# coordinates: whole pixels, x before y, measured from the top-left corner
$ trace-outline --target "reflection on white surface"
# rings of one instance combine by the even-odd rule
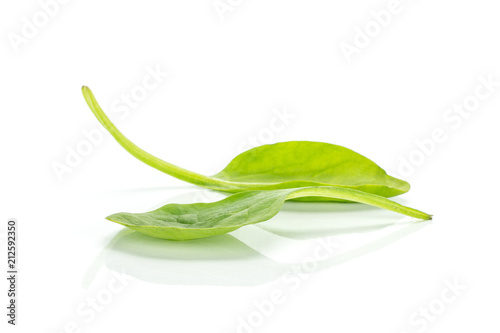
[[[325,269],[371,252],[390,244],[428,225],[431,222],[420,222],[378,209],[356,204],[294,202],[286,204],[282,211],[272,220],[256,225],[247,226],[228,234],[203,239],[186,241],[172,241],[154,238],[126,229],[116,235],[95,261],[84,280],[84,286],[88,286],[102,266],[147,282],[177,285],[236,285],[240,286],[257,285],[272,281],[287,273],[292,265],[300,265],[307,261],[314,261],[310,272]],[[190,202],[194,195],[184,195],[169,199],[168,202]],[[197,192],[195,201],[199,201],[199,190]]]

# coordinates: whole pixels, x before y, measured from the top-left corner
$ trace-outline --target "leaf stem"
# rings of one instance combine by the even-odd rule
[[[320,187],[309,187],[298,189],[292,192],[287,196],[287,200],[305,197],[327,197],[337,199],[341,199],[365,204],[385,209],[409,216],[425,220],[430,220],[433,216],[423,212],[400,204],[381,196],[357,190],[347,188],[331,186],[322,186]]]
[[[82,93],[89,107],[100,122],[122,147],[135,157],[146,164],[156,169],[179,179],[193,184],[212,189],[228,191],[251,187],[257,185],[252,183],[237,183],[214,178],[190,171],[160,159],[150,154],[139,147],[132,142],[120,132],[107,116],[99,105],[92,92],[87,86],[82,86]]]

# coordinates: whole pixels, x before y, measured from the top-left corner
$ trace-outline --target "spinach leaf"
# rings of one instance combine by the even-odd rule
[[[248,191],[234,194],[220,201],[209,203],[181,204],[168,204],[158,209],[149,212],[136,214],[130,213],[118,213],[107,217],[108,220],[121,224],[132,229],[150,236],[173,240],[185,240],[208,237],[233,231],[243,226],[268,220],[277,214],[286,200],[308,197],[332,198],[363,203],[389,210],[413,217],[426,220],[431,219],[431,215],[422,212],[399,204],[384,197],[352,189],[332,186],[324,186],[320,187],[311,187],[274,190]]]
[[[386,197],[391,197],[407,192],[410,187],[407,182],[390,176],[381,168],[371,160],[351,150],[341,146],[320,142],[298,141],[286,142],[262,146],[251,149],[237,156],[219,173],[213,176],[207,176],[187,170],[162,160],[148,153],[137,146],[124,136],[109,119],[98,104],[91,90],[87,86],[82,86],[82,93],[88,105],[102,125],[106,128],[122,147],[135,157],[150,166],[179,179],[197,185],[211,189],[235,193],[250,190],[267,190],[284,189],[315,186],[336,186],[354,189]],[[306,197],[300,200],[328,201],[346,201],[338,198],[330,198]]]

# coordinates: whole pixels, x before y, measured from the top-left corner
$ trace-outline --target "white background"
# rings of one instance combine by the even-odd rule
[[[211,1],[76,1],[51,7],[52,16],[46,21],[39,1],[1,2],[0,11],[1,30],[0,217],[4,234],[8,217],[19,220],[19,268],[18,327],[6,325],[6,283],[2,277],[2,326],[18,332],[95,332],[124,331],[171,332],[498,332],[499,284],[498,160],[500,89],[499,7],[495,1],[402,1],[383,28],[370,13],[392,8],[388,1],[220,1],[232,10],[218,12]],[[294,140],[322,141],[346,146],[374,160],[391,174],[410,181],[412,191],[394,200],[435,215],[432,223],[403,220],[393,213],[353,204],[287,204],[275,219],[228,235],[200,241],[174,243],[132,234],[118,234],[122,228],[103,217],[119,211],[143,212],[168,202],[212,201],[219,197],[152,169],[131,157],[108,134],[89,147],[84,132],[101,128],[83,100],[80,89],[85,84],[92,88],[103,108],[129,138],[148,151],[177,165],[206,174],[216,173],[254,139],[258,144]],[[133,108],[125,108],[120,95],[139,91],[149,69],[169,73]],[[290,276],[291,264],[305,261],[317,266],[317,271]],[[463,117],[449,109],[466,101],[473,110]],[[67,166],[68,153],[87,148],[86,155]],[[319,247],[318,239],[336,244],[330,253]],[[358,51],[347,58],[342,50],[348,43]],[[367,27],[373,29],[367,43],[358,32]],[[443,133],[440,142],[428,143],[435,131]],[[487,90],[480,79],[498,82]],[[286,121],[276,119],[276,112],[289,113]],[[413,160],[413,170],[403,167],[402,160]],[[275,294],[282,294],[279,304],[269,305]],[[1,253],[7,252],[3,234]],[[450,290],[450,284],[459,284],[458,290]],[[28,31],[33,20],[39,27]],[[7,255],[1,254],[3,271]],[[313,255],[322,251],[319,263]],[[88,304],[97,298],[95,310]],[[55,169],[66,164],[63,174]]]

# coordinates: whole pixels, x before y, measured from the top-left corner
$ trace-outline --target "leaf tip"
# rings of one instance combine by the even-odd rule
[[[120,220],[119,215],[120,215],[119,213],[115,213],[115,214],[110,215],[104,218],[107,220],[115,223],[122,224],[123,226],[123,224]]]

